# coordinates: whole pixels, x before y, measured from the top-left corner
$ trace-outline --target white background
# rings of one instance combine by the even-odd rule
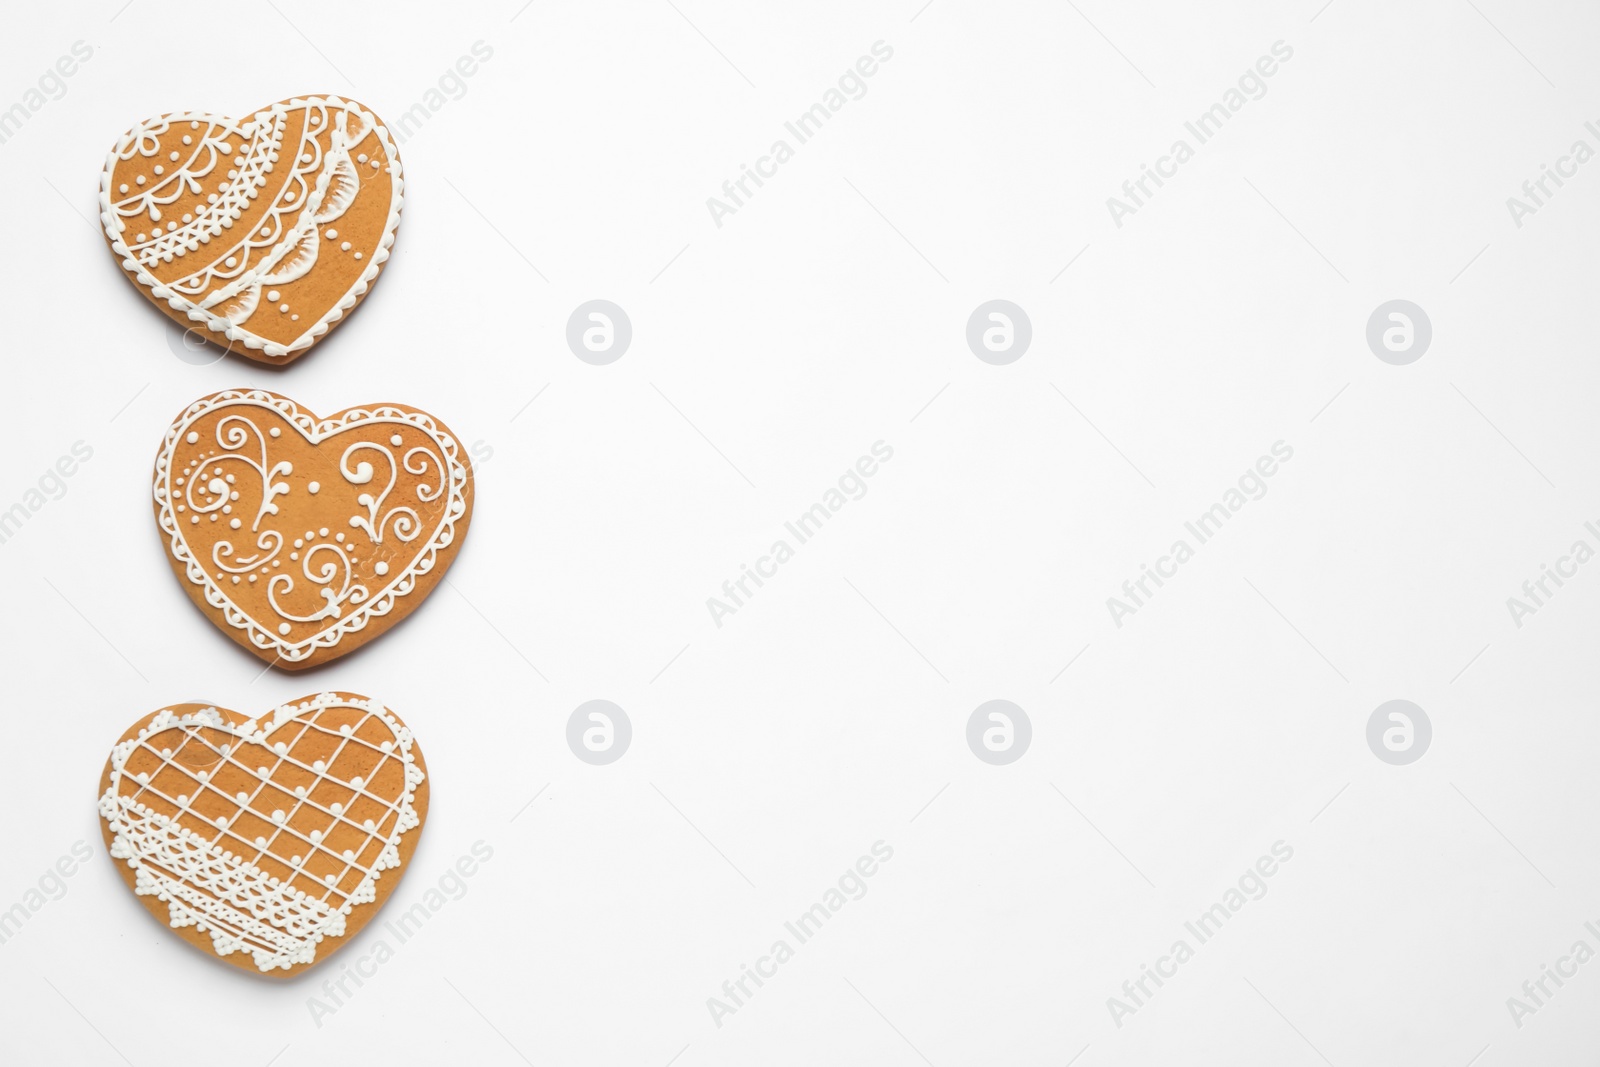
[[[187,6],[108,2],[18,8],[0,39],[0,108],[82,39],[94,56],[0,151],[5,418],[0,424],[0,510],[81,439],[95,456],[0,552],[5,711],[3,910],[81,839],[95,855],[0,951],[0,1027],[9,1062],[152,1064],[225,1048],[229,1063],[482,1062],[641,1064],[1574,1064],[1594,1061],[1600,963],[1590,963],[1518,1028],[1505,1002],[1600,920],[1593,639],[1600,620],[1600,565],[1589,565],[1518,629],[1505,603],[1598,519],[1593,314],[1600,163],[1589,164],[1519,229],[1505,203],[1600,118],[1599,12],[1580,3],[1443,0],[1191,4],[731,3],[329,5]],[[189,698],[254,712],[329,687],[379,696],[413,725],[432,771],[433,809],[392,911],[408,908],[480,839],[494,858],[338,1011],[315,1022],[307,1000],[383,937],[381,920],[304,979],[272,982],[205,958],[150,917],[119,880],[98,838],[94,789],[110,744],[136,717]],[[168,569],[149,505],[151,460],[167,423],[194,398],[234,386],[274,388],[319,413],[382,400],[424,406],[481,451],[475,521],[449,582],[381,641],[312,675],[266,672],[194,610]],[[348,93],[394,123],[480,39],[494,55],[402,148],[407,200],[393,260],[354,317],[286,372],[234,358],[199,367],[174,358],[171,327],[117,268],[92,221],[104,152],[137,119],[183,108],[240,114],[295,93]],[[715,627],[705,605],[880,438],[895,457],[745,608]],[[1280,439],[1295,457],[1141,612],[1115,626],[1105,604]],[[1145,1007],[1115,1026],[1107,1002],[1279,839],[1294,857]],[[1294,57],[1145,207],[1117,228],[1105,203],[1281,39]],[[715,226],[705,203],[881,39],[894,58],[737,213]],[[895,857],[737,1013],[714,1023],[707,1004],[879,839]],[[617,701],[633,720],[633,747],[610,767],[580,763],[564,742],[567,716],[592,697]],[[591,367],[565,347],[567,316],[594,297],[626,308],[635,337],[617,363]],[[993,297],[1027,309],[1034,341],[1017,363],[991,367],[966,348],[968,314]],[[1419,763],[1387,766],[1366,747],[1368,715],[1394,697],[1425,708],[1435,737]],[[1431,316],[1433,346],[1409,367],[1379,362],[1363,336],[1372,309],[1401,297]],[[1009,767],[981,763],[965,744],[967,716],[995,697],[1027,710],[1033,745]]]

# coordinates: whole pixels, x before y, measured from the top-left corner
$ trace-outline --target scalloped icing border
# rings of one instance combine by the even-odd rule
[[[368,265],[351,288],[290,346],[268,341],[241,326],[232,325],[226,318],[195,306],[191,299],[171,291],[140,264],[115,229],[116,216],[111,204],[111,183],[119,152],[127,147],[137,126],[123,134],[109,152],[101,180],[100,201],[102,225],[121,266],[156,297],[213,333],[220,333],[230,341],[242,341],[245,347],[277,359],[309,349],[370,290],[391,253],[404,201],[404,183],[398,151],[378,117],[355,101],[333,96],[310,96],[275,102],[251,114],[278,108],[290,109],[315,104],[353,109],[372,125],[388,159],[392,189],[390,209],[381,240]],[[178,112],[159,116],[169,121],[212,119],[212,114],[201,112]]]
[[[168,552],[185,565],[185,573],[190,582],[203,587],[207,604],[221,611],[229,626],[245,631],[256,649],[271,650],[289,664],[301,662],[322,648],[334,648],[347,634],[363,630],[372,618],[388,615],[399,598],[413,593],[417,579],[432,571],[439,551],[455,543],[457,522],[468,517],[463,487],[472,472],[459,458],[460,444],[425,413],[392,405],[351,408],[337,417],[321,420],[302,412],[292,400],[264,390],[228,390],[209,396],[190,405],[169,428],[157,458],[153,495],[159,506],[158,525],[168,536]],[[313,446],[338,433],[361,424],[400,421],[423,428],[438,445],[451,469],[449,500],[441,524],[414,561],[385,587],[383,592],[307,641],[287,643],[233,603],[208,572],[198,564],[183,537],[163,485],[169,479],[173,448],[195,419],[209,411],[240,401],[273,410],[291,422]]]
[[[369,903],[384,870],[395,870],[397,879],[404,869],[397,852],[407,833],[420,832],[423,821],[414,808],[415,791],[427,775],[416,768],[412,753],[415,746],[415,733],[378,699],[345,692],[325,691],[314,696],[291,701],[237,725],[225,723],[215,706],[189,716],[175,716],[169,707],[157,711],[140,727],[139,734],[112,747],[108,787],[97,802],[101,819],[111,827],[114,839],[110,851],[114,863],[120,859],[150,882],[134,889],[137,895],[154,895],[167,904],[172,927],[197,925],[211,934],[213,949],[221,956],[248,950],[262,972],[316,962],[318,945],[327,936],[341,936],[356,904]],[[239,937],[232,937],[208,921],[212,914],[198,915],[166,887],[171,878],[142,871],[145,855],[135,846],[128,821],[135,808],[154,817],[148,806],[123,804],[120,794],[126,756],[152,732],[199,720],[210,728],[265,746],[276,729],[298,719],[333,707],[363,710],[378,717],[389,730],[405,765],[405,787],[397,805],[395,830],[384,842],[385,853],[395,852],[392,864],[376,867],[337,909],[318,902],[327,915],[317,916],[323,923],[291,954],[244,949]],[[180,836],[198,833],[180,825],[177,819],[161,816],[159,825]],[[267,884],[275,890],[284,883],[263,874]],[[206,845],[207,851],[222,854],[223,850]]]

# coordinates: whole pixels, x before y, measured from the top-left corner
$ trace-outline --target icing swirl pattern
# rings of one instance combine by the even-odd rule
[[[410,610],[442,576],[471,514],[471,465],[452,433],[422,411],[391,404],[353,409],[319,420],[282,396],[257,390],[221,392],[190,405],[169,428],[157,459],[153,495],[156,518],[167,540],[171,561],[194,599],[237,641],[273,664],[295,669],[336,657],[373,635],[362,632],[400,607]]]

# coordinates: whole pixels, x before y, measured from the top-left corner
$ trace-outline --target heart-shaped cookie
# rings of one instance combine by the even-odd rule
[[[351,409],[320,419],[277,393],[256,390],[220,392],[191,404],[167,431],[155,465],[154,508],[174,571],[195,604],[225,633],[264,660],[290,670],[314,666],[354,650],[400,621],[432,591],[460,547],[470,519],[474,494],[470,461],[454,435],[436,419],[414,408],[389,404]]]
[[[171,706],[135,722],[113,748],[101,779],[99,807],[104,837],[119,873],[148,909],[193,944],[241,967],[276,975],[296,973],[327,957],[368,923],[391,894],[416,847],[430,796],[423,757],[409,730],[392,712],[370,699],[346,693],[325,693],[280,707],[258,719],[193,702]]]
[[[100,204],[104,234],[119,262],[147,296],[182,326],[257,361],[282,365],[305,353],[366,295],[389,256],[403,203],[401,169],[396,147],[377,117],[354,101],[316,96],[280,101],[242,120],[202,113],[174,113],[143,122],[124,135],[109,153],[101,179]]]

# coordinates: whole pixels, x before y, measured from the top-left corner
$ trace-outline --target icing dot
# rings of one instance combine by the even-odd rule
[[[174,230],[178,227],[176,222],[169,221],[166,228],[169,232]]]
[[[319,760],[314,761],[312,766],[314,771],[320,773],[324,771],[326,767],[324,761]]]
[[[218,816],[215,821],[217,826],[225,829],[228,825],[229,821],[226,816]]]
[[[230,493],[230,500],[239,500],[239,491],[234,491]]]
[[[185,213],[182,217],[181,221],[187,224],[191,222],[193,218],[192,214]]]
[[[309,835],[310,840],[314,844],[320,843],[323,836],[321,832],[322,831],[312,830]]]
[[[319,535],[324,537],[328,536],[329,532],[328,528],[321,528],[319,531]]]
[[[209,493],[216,494],[222,494],[227,491],[227,484],[220,478],[213,478],[208,484],[207,488]]]
[[[338,802],[333,802],[330,806],[330,811],[335,815],[340,815],[343,811],[343,805]]]
[[[321,487],[319,482],[313,481],[308,484],[307,489],[310,494],[314,495],[318,493]]]
[[[129,191],[129,186],[125,183],[121,183],[119,186],[119,192],[125,194]]]
[[[299,558],[299,552],[291,552],[290,557],[291,561],[297,561]]]
[[[303,861],[302,857],[298,855],[291,856],[291,865],[297,867],[301,865]]]
[[[380,576],[386,575],[389,571],[389,566],[387,562],[380,561],[376,564],[374,569],[376,574]]]
[[[169,160],[176,162],[179,158],[179,153],[176,151],[172,151],[169,155]]]
[[[271,302],[277,302],[280,298],[280,292],[275,289],[267,291],[266,296],[267,300]]]
[[[305,786],[298,786],[294,791],[297,798],[304,799],[307,793]]]
[[[298,321],[300,316],[297,314],[291,314],[291,321]]]
[[[325,237],[330,240],[336,239],[338,236],[338,232],[335,228],[330,228],[325,231]]]
[[[186,438],[187,443],[194,444],[199,441],[199,435],[197,432],[191,431]]]
[[[230,514],[232,511],[231,504],[224,504],[222,510],[222,514]]]
[[[179,806],[186,806],[189,802],[189,797],[184,794],[180,794],[176,799]]]
[[[379,168],[380,162],[375,159],[370,161],[370,166],[374,169]]]
[[[332,887],[336,881],[334,874],[329,874],[324,877],[324,883]]]
[[[136,184],[141,186],[146,184],[146,180],[145,176],[141,175],[135,177]]]
[[[363,822],[363,828],[370,831],[376,828],[373,820],[368,819]]]
[[[362,153],[357,155],[357,161],[361,163],[365,163],[369,160],[366,154]]]
[[[156,165],[154,168],[154,174],[160,175],[164,173],[164,167],[160,165]]]
[[[335,534],[335,540],[342,543],[345,539],[345,536],[343,532]]]
[[[352,787],[358,790],[364,785],[364,780],[361,776],[357,776],[352,779],[350,783]]]
[[[192,145],[192,137],[189,135],[184,135],[182,138],[182,143],[186,145]]]
[[[254,574],[248,575],[248,581],[253,584],[258,581],[258,576]]]
[[[284,811],[280,809],[272,811],[270,818],[273,822],[280,824],[284,823],[286,819],[286,815]]]
[[[224,140],[218,144],[218,148],[224,153],[230,153],[234,150],[231,142]]]
[[[241,528],[242,524],[241,520],[238,518],[234,518],[230,520],[229,525],[231,529],[237,529]]]
[[[301,162],[308,163],[312,161],[312,154],[308,152],[303,154],[299,157]]]
[[[246,792],[241,791],[236,793],[235,798],[239,804],[243,804],[247,803],[249,798]]]
[[[197,524],[199,521],[199,515],[191,515],[190,520],[192,524]]]
[[[239,584],[240,580],[240,576],[234,575],[231,579],[232,584]]]
[[[287,751],[287,747],[286,743],[280,741],[273,746],[273,750],[277,755],[281,756],[285,755]]]
[[[293,544],[296,549],[303,547],[304,542],[300,539],[296,539]]]
[[[259,836],[255,839],[255,843],[258,848],[265,848],[267,843],[267,838]]]
[[[287,636],[290,632],[291,628],[288,623],[281,623],[278,628],[278,632],[282,635]]]
[[[270,773],[268,767],[262,766],[257,768],[257,772],[259,776],[265,777]]]
[[[269,430],[269,436],[276,438],[281,436],[281,429],[277,427],[274,427]]]
[[[351,244],[349,241],[341,242],[341,251],[349,251],[351,248]]]
[[[190,126],[191,129],[199,129],[199,121],[191,121]]]
[[[311,531],[308,530],[304,535],[304,539],[307,541],[314,540],[316,535]],[[326,533],[325,529],[323,533]]]
[[[210,521],[215,522],[219,520],[219,515],[215,513],[210,515]]]
[[[355,854],[353,850],[346,850],[341,854],[347,863],[353,863],[355,859]]]
[[[339,730],[340,734],[346,737],[350,736],[352,732],[352,728],[350,724],[347,723],[340,726]]]
[[[402,444],[403,438],[398,434],[391,435],[390,441],[391,445],[398,446]]]
[[[225,266],[229,268],[235,267],[237,264],[237,257],[230,256],[225,259]]]
[[[205,771],[199,771],[196,775],[197,779],[202,783],[209,781],[209,773]]]
[[[224,480],[229,484],[234,484],[236,480],[235,476],[229,473]]]
[[[289,309],[289,305],[286,303],[280,303],[278,310],[282,313],[286,313]]]
[[[387,740],[380,743],[380,750],[386,753],[390,752],[393,746],[391,741]]]
[[[356,260],[360,260],[363,258],[363,254],[358,251],[353,254],[353,258]]]

